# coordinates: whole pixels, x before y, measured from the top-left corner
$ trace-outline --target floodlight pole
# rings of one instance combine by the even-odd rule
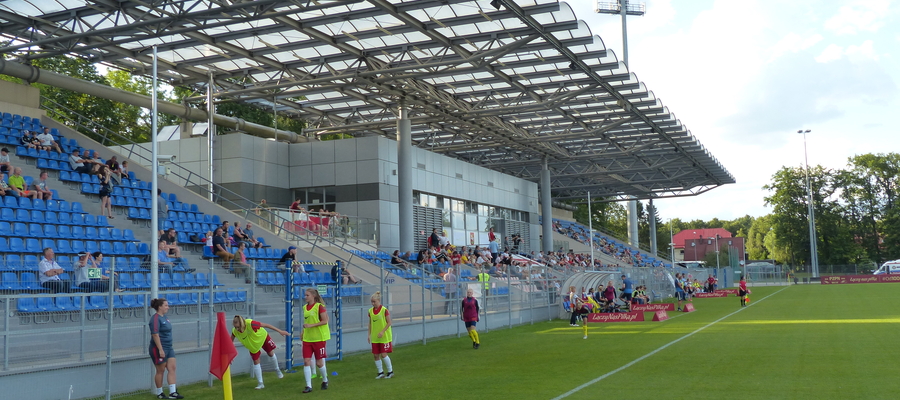
[[[719,234],[716,234],[715,239],[716,251],[715,249],[716,257],[716,261],[717,269],[721,268],[720,267],[720,263],[719,258],[720,249],[718,243]]]
[[[669,224],[670,228],[670,244],[669,242],[671,257],[672,267],[674,267],[675,261],[674,237],[673,228],[673,222],[670,218]]]
[[[158,154],[158,99],[157,95],[158,89],[158,62],[157,45],[152,47],[153,53],[152,77],[151,118],[151,194],[154,198],[151,202],[151,244],[157,244],[159,239],[158,224],[158,169],[159,165]],[[158,299],[159,282],[158,253],[151,247],[150,252],[151,281],[150,283],[151,299]]]
[[[806,169],[805,173],[808,201],[809,236],[810,238],[810,258],[812,278],[819,278],[819,270],[817,248],[817,239],[813,201],[812,189],[810,181],[806,139],[806,133],[810,133],[812,131],[808,129],[804,130],[798,130],[797,133],[802,133],[804,140],[804,157]]]
[[[588,210],[589,232],[590,251],[591,257],[591,270],[593,271],[595,270],[594,255],[593,234],[592,223],[591,198],[590,191],[587,192]]]
[[[209,72],[209,81],[207,95],[208,131],[207,129],[208,165],[209,180],[208,187],[208,200],[211,202],[215,202],[214,193],[214,147],[215,125],[213,117],[215,115],[214,94],[214,79],[212,69]]]

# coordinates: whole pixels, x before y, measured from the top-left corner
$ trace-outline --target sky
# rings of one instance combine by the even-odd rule
[[[745,215],[762,216],[772,212],[763,201],[768,192],[762,188],[780,167],[804,165],[804,140],[797,130],[812,130],[807,136],[808,164],[834,168],[845,168],[848,158],[858,154],[900,152],[900,131],[897,127],[900,114],[900,2],[883,0],[836,1],[784,0],[648,0],[645,15],[627,17],[629,67],[735,178],[737,183],[716,188],[698,196],[655,200],[661,220],[734,219]],[[621,16],[594,13],[595,0],[569,0],[568,4],[618,58],[622,57]]]

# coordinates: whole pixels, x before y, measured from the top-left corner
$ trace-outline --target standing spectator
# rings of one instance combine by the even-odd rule
[[[39,180],[33,182],[33,187],[36,194],[36,198],[40,198],[44,200],[48,200],[52,198],[53,193],[49,188],[47,184],[48,172],[44,171],[39,174]]]
[[[253,211],[258,215],[265,225],[262,226],[266,229],[271,229],[272,222],[271,207],[268,203],[266,199],[261,199],[259,203]]]
[[[157,225],[157,229],[160,236],[162,236],[164,229],[164,225],[167,219],[168,215],[168,210],[167,201],[162,195],[161,189],[157,189],[157,195],[158,193],[157,202],[157,218],[158,220]]]
[[[624,274],[621,277],[623,282],[621,298],[626,304],[630,304],[634,290],[634,282]]]
[[[10,160],[9,152],[8,148],[4,147],[0,149],[0,172],[5,173],[3,174],[8,174],[12,168]]]
[[[310,393],[312,389],[311,379],[312,375],[312,359],[314,355],[322,379],[321,390],[328,390],[328,376],[325,361],[327,357],[326,350],[326,343],[330,338],[330,330],[328,326],[329,318],[324,303],[317,289],[307,288],[305,292],[304,299],[306,304],[303,308],[303,329],[301,334],[302,348],[302,354],[304,361],[304,375],[306,386],[302,393]]]
[[[67,293],[71,292],[71,287],[70,282],[61,280],[60,276],[64,271],[55,260],[55,255],[53,249],[49,247],[42,250],[44,257],[39,263],[39,279],[41,286],[52,291],[54,293]]]
[[[499,250],[499,245],[496,240],[494,240],[489,242],[489,250],[491,254],[491,263],[496,263],[498,262]]]
[[[451,266],[455,268],[458,268],[461,262],[462,258],[462,257],[459,251],[455,250],[453,250],[451,256],[450,255]]]
[[[712,274],[709,274],[707,281],[707,292],[710,293],[714,293],[716,288],[717,280]]]
[[[222,259],[223,263],[223,267],[228,269],[232,269],[232,263],[235,256],[229,252],[226,245],[224,233],[223,233],[221,228],[217,228],[214,233],[213,238],[213,251],[216,256]]]
[[[100,181],[100,189],[99,194],[101,201],[100,212],[101,210],[101,215],[106,214],[110,220],[115,218],[112,215],[111,197],[112,189],[112,185],[110,176],[111,174],[106,166],[102,166],[97,174]]]
[[[370,299],[372,306],[368,312],[369,319],[368,330],[368,340],[371,345],[377,371],[376,379],[384,378],[389,379],[393,377],[393,373],[392,364],[389,355],[392,351],[392,323],[389,311],[381,304],[381,292],[377,291],[372,295]],[[388,371],[385,375],[382,362]]]
[[[675,291],[675,298],[677,301],[677,311],[682,311],[681,307],[683,303],[686,298],[686,294],[684,284],[682,278],[682,274],[677,272],[674,279]]]
[[[22,197],[29,197],[33,199],[36,199],[39,193],[30,191],[28,191],[25,182],[24,177],[20,174],[22,174],[22,169],[18,167],[13,168],[14,174],[8,178],[8,183],[10,188],[14,191],[17,196]]]
[[[476,279],[478,282],[482,282],[484,294],[485,296],[489,295],[491,285],[490,281],[491,277],[489,273],[488,273],[483,269],[481,269],[479,274],[477,275]]]
[[[440,241],[440,237],[437,232],[437,228],[433,228],[432,232],[429,238],[429,248],[431,248],[439,246]]]
[[[478,349],[480,346],[480,340],[476,328],[479,317],[480,308],[477,300],[474,296],[474,292],[471,288],[467,289],[466,298],[462,300],[460,312],[461,318],[465,323],[468,335],[473,342],[473,349]]]
[[[116,181],[121,184],[122,178],[122,173],[119,162],[117,160],[117,156],[112,156],[111,159],[106,162],[106,166],[109,168],[109,172],[116,177]]]
[[[44,150],[48,151],[53,150],[58,153],[62,153],[60,147],[53,137],[50,132],[50,128],[45,127],[42,134],[38,134],[36,137],[40,142],[40,147]]]
[[[489,229],[488,236],[489,242],[494,241],[496,240],[496,236],[494,232],[494,228],[492,227],[490,228]]]
[[[158,399],[181,399],[185,398],[176,391],[176,363],[173,345],[172,325],[166,316],[169,309],[168,301],[164,298],[152,299],[150,305],[156,312],[150,319],[149,325],[151,336],[151,341],[149,349],[151,359],[155,367],[154,382],[156,386],[155,392]],[[163,376],[166,371],[169,392],[168,396],[163,395],[162,383]]]
[[[454,272],[454,268],[449,268],[443,278],[444,284],[444,289],[446,301],[445,306],[445,311],[448,315],[452,315],[452,314],[457,296],[458,286],[458,279]]]

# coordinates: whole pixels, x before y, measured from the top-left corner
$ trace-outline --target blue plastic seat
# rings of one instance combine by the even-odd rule
[[[5,207],[0,210],[0,220],[5,221],[15,221],[16,219],[16,213],[14,209]]]
[[[83,241],[79,240],[74,240],[72,241],[71,242],[71,248],[73,253],[80,253],[85,251],[85,245]]]
[[[84,214],[74,213],[73,211],[73,213],[69,215],[71,216],[71,220],[70,224],[76,227],[82,227],[85,225],[85,221]]]
[[[0,291],[20,291],[25,289],[19,284],[19,280],[16,274],[12,272],[4,272],[0,274]]]
[[[99,244],[99,250],[102,254],[107,255],[114,255],[114,251],[113,249],[112,242],[106,241],[100,241]]]
[[[65,239],[72,239],[73,237],[71,233],[70,227],[67,225],[59,225],[57,226],[48,226],[56,229],[56,236],[54,237]],[[47,234],[47,227],[45,227],[45,234]]]
[[[35,273],[31,272],[23,272],[20,277],[20,284],[24,290],[33,291],[45,291],[46,289],[41,286]]]
[[[83,239],[90,240],[98,240],[99,238],[98,232],[96,227],[88,226],[89,227],[85,227]]]
[[[199,271],[196,275],[196,280],[199,287],[208,287],[210,286],[210,282],[208,281],[207,276],[205,273],[199,273]]]
[[[55,252],[62,254],[72,254],[74,253],[71,247],[69,240],[60,239],[56,243],[56,247]],[[63,228],[68,229],[68,226],[60,226],[61,231]]]
[[[27,238],[25,241],[25,252],[36,253],[40,253],[42,252],[42,248],[40,246],[39,240],[36,238]]]
[[[47,211],[44,213],[44,217],[45,223],[50,224],[58,225],[60,223],[58,219],[58,213],[54,211]]]
[[[110,254],[117,255],[126,255],[128,254],[125,247],[125,243],[120,241],[115,241],[117,242],[112,242],[112,253]]]
[[[109,229],[104,227],[101,227],[97,229],[98,235],[99,240],[104,241],[108,241],[113,240]]]
[[[71,213],[67,212],[60,211],[58,214],[59,224],[62,225],[71,225],[72,223],[71,217],[72,215]]]
[[[195,275],[192,273],[185,273],[184,276],[184,281],[185,287],[189,288],[193,288],[200,287],[200,286],[197,281]]]
[[[80,302],[77,306],[71,297],[66,296],[56,297],[56,306],[60,312],[75,311],[80,310]]]
[[[87,304],[86,307],[87,308],[95,310],[101,310],[108,309],[109,305],[106,299],[106,296],[93,295],[88,297],[89,301],[89,308]]]
[[[21,222],[31,222],[31,216],[28,210],[20,208],[21,209],[16,209],[16,215],[15,220]]]
[[[184,288],[188,287],[185,283],[183,275],[180,273],[173,273],[172,275],[171,282],[172,286],[176,288]]]
[[[16,311],[19,313],[29,313],[40,312],[36,305],[34,298],[18,298],[17,301]]]
[[[147,279],[145,273],[136,273],[132,275],[132,281],[136,289],[150,289],[150,283]]]
[[[174,287],[171,276],[169,273],[159,273],[159,288],[170,288]]]
[[[32,209],[35,210],[45,210],[47,209],[46,202],[42,199],[34,199],[32,202]]]
[[[99,242],[91,240],[88,240],[84,241],[85,251],[89,253],[93,253],[99,251],[100,251],[99,244]]]

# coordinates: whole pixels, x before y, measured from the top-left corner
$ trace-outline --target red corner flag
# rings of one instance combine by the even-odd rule
[[[237,356],[237,352],[230,334],[225,324],[225,312],[217,312],[217,322],[213,344],[212,354],[210,362],[210,373],[222,380],[225,373],[233,359]]]

